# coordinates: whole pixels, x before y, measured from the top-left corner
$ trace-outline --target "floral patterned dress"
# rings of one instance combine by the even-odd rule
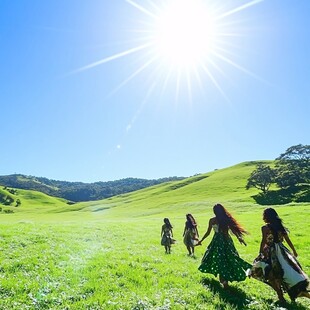
[[[229,234],[225,234],[219,231],[218,225],[216,224],[212,226],[214,231],[214,235],[202,259],[201,264],[198,269],[204,273],[209,273],[215,276],[219,276],[223,279],[227,281],[242,281],[246,279],[246,270],[253,266],[240,258],[238,253],[235,247],[232,239]]]
[[[164,224],[162,227],[163,235],[162,233],[161,244],[163,246],[170,246],[175,243],[175,241],[172,237],[172,229],[166,225]]]
[[[190,227],[186,228],[183,239],[183,243],[188,247],[188,246],[191,247],[195,246],[198,242],[198,239],[197,232],[196,228],[188,228]]]
[[[250,271],[250,276],[264,282],[264,283],[269,284],[273,281],[277,281],[281,286],[283,290],[287,292],[293,301],[298,296],[300,292],[305,291],[309,288],[309,280],[307,276],[303,271],[301,266],[297,260],[283,244],[283,233],[275,234],[267,224],[268,229],[267,234],[267,243],[259,257],[256,258]]]

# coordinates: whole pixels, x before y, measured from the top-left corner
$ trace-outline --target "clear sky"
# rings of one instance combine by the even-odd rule
[[[0,175],[18,173],[60,180],[89,182],[114,180],[131,177],[152,179],[171,176],[188,176],[230,166],[245,161],[267,159],[274,159],[292,145],[310,143],[310,35],[310,0],[253,0],[173,0],[0,0],[0,86],[1,122]]]

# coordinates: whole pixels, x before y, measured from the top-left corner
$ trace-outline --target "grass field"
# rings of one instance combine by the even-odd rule
[[[200,246],[196,248],[196,258],[188,257],[186,249],[182,242],[182,236],[186,213],[191,213],[197,218],[200,235],[205,232],[214,202],[220,202],[229,209],[250,233],[246,238],[248,246],[244,247],[234,240],[240,255],[246,260],[250,262],[258,255],[263,206],[256,205],[251,197],[256,191],[246,191],[244,182],[253,168],[254,163],[247,163],[193,177],[182,181],[164,184],[101,201],[68,205],[63,201],[37,193],[18,190],[17,196],[23,203],[10,214],[0,213],[0,309],[162,309],[280,309],[275,303],[276,295],[269,287],[253,279],[231,284],[231,290],[224,291],[214,276],[200,273],[197,269],[206,246],[211,241],[211,236]],[[309,241],[310,230],[307,220],[309,216],[310,204],[299,204],[274,206],[291,232],[291,238],[299,255],[299,260],[307,274],[310,274],[310,264]],[[164,217],[169,217],[174,227],[174,235],[178,242],[173,246],[172,254],[166,255],[160,243],[160,231]],[[310,309],[310,300],[298,299],[296,304],[288,303],[287,309]]]

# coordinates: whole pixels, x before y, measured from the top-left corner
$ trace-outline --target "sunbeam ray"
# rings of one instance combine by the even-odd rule
[[[180,68],[178,71],[176,83],[176,91],[175,98],[175,102],[178,102],[178,99],[180,91],[180,86],[181,76],[182,74]]]
[[[226,101],[230,102],[229,98],[226,95],[216,80],[207,67],[203,64],[202,63],[202,67],[205,72],[208,76],[212,82],[222,95],[225,99]]]
[[[241,66],[221,54],[214,52],[213,53],[214,55],[227,63],[231,65],[239,70],[256,79],[260,81],[261,82],[266,83],[268,82],[264,80],[258,76]]]
[[[154,18],[157,18],[157,16],[151,12],[146,9],[142,6],[131,0],[124,0],[127,2],[132,5],[132,6],[136,8],[147,15],[148,15]]]
[[[85,66],[78,69],[70,73],[72,74],[81,72],[95,67],[103,64],[117,59],[142,50],[147,48],[151,46],[153,44],[150,42],[147,43],[127,50],[103,59]]]
[[[215,20],[219,20],[223,18],[236,13],[248,8],[264,1],[265,0],[255,0],[240,6],[232,10],[226,12],[216,17]]]
[[[188,92],[189,102],[191,106],[193,102],[192,97],[192,89],[191,82],[190,73],[188,70],[186,73],[186,77],[187,85]]]
[[[147,62],[141,66],[132,74],[122,82],[114,89],[112,91],[108,96],[109,97],[116,93],[118,91],[134,78],[142,72],[150,65],[155,61],[156,61],[157,57],[155,56]]]

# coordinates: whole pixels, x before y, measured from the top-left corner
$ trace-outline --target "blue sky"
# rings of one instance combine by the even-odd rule
[[[266,159],[274,159],[292,145],[309,144],[310,86],[310,22],[308,16],[310,5],[308,0],[289,1],[283,0],[249,1],[243,0],[201,0],[220,17],[221,24],[227,35],[218,35],[214,54],[200,56],[201,60],[187,71],[170,63],[182,53],[175,52],[170,62],[160,57],[150,48],[139,48],[150,43],[149,33],[154,21],[152,16],[164,11],[165,1],[87,0],[0,0],[0,79],[1,127],[0,175],[19,173],[60,180],[90,182],[114,180],[129,177],[153,179],[170,176],[188,176],[230,166],[244,161]]]

